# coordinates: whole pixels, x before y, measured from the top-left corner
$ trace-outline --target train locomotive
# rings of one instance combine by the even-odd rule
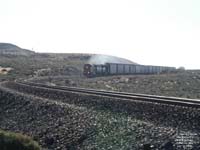
[[[83,74],[87,77],[105,76],[110,75],[122,75],[139,74],[156,74],[173,72],[177,69],[174,67],[156,66],[145,65],[131,64],[130,64],[108,63],[104,64],[85,64],[83,70]]]

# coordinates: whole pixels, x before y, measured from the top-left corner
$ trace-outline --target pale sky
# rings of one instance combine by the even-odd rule
[[[73,53],[96,53],[113,55],[123,57],[141,64],[173,66],[177,67],[182,66],[189,69],[200,69],[200,63],[199,59],[200,49],[200,0],[0,0],[0,42],[6,42],[15,44],[23,48],[32,49],[37,52],[50,52]]]

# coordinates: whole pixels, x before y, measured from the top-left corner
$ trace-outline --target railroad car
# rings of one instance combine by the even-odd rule
[[[104,64],[106,65],[98,64],[93,65],[91,64],[85,64],[83,70],[83,74],[88,77],[102,76],[111,75],[121,75],[138,74],[157,74],[164,73],[173,72],[177,69],[174,67],[156,66],[143,65],[127,64],[109,63]]]

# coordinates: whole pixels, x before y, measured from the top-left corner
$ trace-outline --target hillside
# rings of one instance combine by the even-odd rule
[[[0,79],[9,79],[24,78],[31,77],[37,75],[41,76],[45,76],[54,75],[52,76],[59,75],[81,75],[82,73],[83,64],[87,61],[90,56],[89,55],[77,54],[68,54],[64,55],[60,54],[46,54],[36,53],[30,57],[28,56],[24,56],[20,55],[16,56],[10,55],[0,55],[0,66],[6,68],[12,68],[12,71],[5,75],[0,75]]]
[[[109,62],[114,63],[118,62],[119,63],[127,63],[131,64],[135,63],[129,60],[117,57],[111,56],[94,54],[62,53],[37,53],[29,50],[23,49],[15,45],[6,43],[0,43],[0,68],[11,68],[12,70],[8,72],[4,73],[5,72],[1,73],[0,77],[0,81],[9,79],[10,80],[21,78],[33,77],[50,76],[77,76],[82,77],[83,67],[84,63],[104,63]]]
[[[23,49],[13,44],[7,43],[0,43],[0,54],[3,55],[7,55],[22,56],[30,56],[34,54],[35,52],[25,49]]]
[[[12,70],[8,72],[4,72],[0,74],[0,81],[3,80],[12,80],[20,78],[25,78],[40,75],[38,76],[43,76],[68,75],[81,75],[82,73],[83,64],[87,62],[90,57],[90,55],[86,54],[64,54],[42,53],[38,53],[25,49],[23,49],[15,45],[7,43],[0,43],[0,68],[12,68]]]

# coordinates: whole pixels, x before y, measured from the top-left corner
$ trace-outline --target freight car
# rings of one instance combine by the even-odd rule
[[[83,70],[83,74],[88,77],[102,76],[111,75],[121,75],[138,74],[157,74],[171,72],[173,72],[177,69],[174,67],[156,66],[143,65],[127,64],[108,63],[107,63],[105,65],[97,64],[94,65],[90,64],[85,64]]]

